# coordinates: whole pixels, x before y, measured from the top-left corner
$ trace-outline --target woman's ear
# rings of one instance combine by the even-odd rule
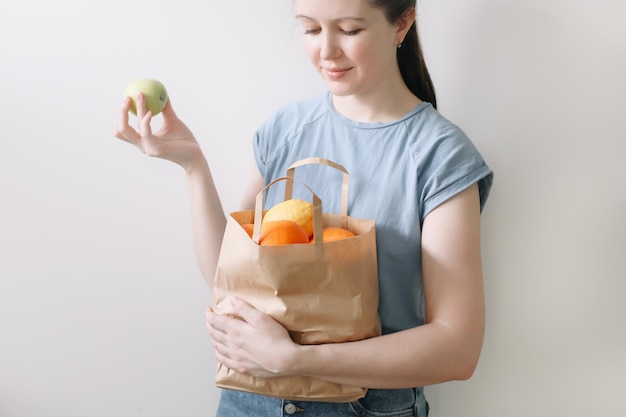
[[[416,16],[416,11],[414,7],[411,7],[405,11],[398,21],[397,42],[399,45],[403,42],[405,37],[415,20]]]

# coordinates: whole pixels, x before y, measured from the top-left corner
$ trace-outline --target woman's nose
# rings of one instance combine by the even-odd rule
[[[322,44],[320,48],[320,58],[327,60],[328,59],[336,58],[341,54],[341,50],[335,37],[328,34],[322,37]]]

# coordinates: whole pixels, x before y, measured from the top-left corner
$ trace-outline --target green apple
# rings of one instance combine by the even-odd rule
[[[131,100],[131,106],[130,110],[133,114],[137,114],[136,100],[139,93],[142,93],[145,97],[147,110],[152,112],[153,115],[156,115],[162,111],[166,104],[168,99],[168,95],[166,89],[162,83],[157,80],[148,78],[134,80],[128,85],[124,91],[124,95],[129,97]]]

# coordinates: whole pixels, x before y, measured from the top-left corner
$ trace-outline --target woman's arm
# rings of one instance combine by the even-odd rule
[[[197,163],[187,169],[189,193],[191,201],[193,232],[196,254],[200,269],[208,285],[212,286],[226,224],[226,220],[206,159],[202,156]],[[240,210],[247,210],[254,209],[255,199],[258,192],[263,188],[264,180],[256,166],[252,170],[251,177],[240,204]]]
[[[197,259],[202,275],[211,287],[226,223],[226,218],[206,159],[193,134],[174,112],[170,99],[163,110],[163,127],[153,134],[150,123],[153,115],[147,111],[144,97],[140,94],[137,101],[137,114],[138,126],[137,131],[129,125],[129,116],[130,100],[125,98],[119,111],[117,125],[113,135],[134,145],[147,155],[170,160],[183,168],[186,174],[191,204],[194,242]],[[251,183],[256,184],[260,175],[256,169],[256,175]],[[263,184],[261,179],[257,191],[261,189]],[[244,199],[251,199],[246,195]]]
[[[467,379],[472,375],[477,363],[482,345],[484,329],[484,303],[480,246],[480,213],[477,187],[473,186],[434,209],[425,219],[422,234],[422,246],[424,289],[426,308],[426,323],[422,326],[378,338],[370,339],[352,344],[330,344],[303,348],[301,353],[294,355],[297,372],[337,382],[375,388],[409,387],[429,385],[451,380]],[[308,369],[297,370],[298,365]]]
[[[188,177],[188,184],[191,201],[193,231],[196,253],[200,269],[208,285],[212,286],[226,224],[226,219],[206,161],[203,157],[200,163],[187,171]],[[254,209],[255,198],[258,192],[263,188],[264,180],[255,166],[250,181],[241,199],[240,210],[247,210]]]
[[[307,375],[338,383],[371,388],[395,388],[421,386],[470,378],[477,364],[484,335],[484,303],[480,246],[480,212],[477,186],[472,186],[433,210],[424,221],[422,236],[423,271],[426,308],[426,323],[422,326],[383,336],[355,342],[302,346],[292,343],[287,334],[277,322],[237,298],[232,302],[245,322],[215,315],[209,310],[207,314],[207,326],[215,347],[217,359],[228,367],[242,373],[265,377],[280,375]]]
[[[186,169],[191,210],[193,239],[197,262],[202,275],[209,286],[213,286],[213,281],[222,241],[226,224],[226,218],[214,183],[204,155],[199,155],[196,162]]]

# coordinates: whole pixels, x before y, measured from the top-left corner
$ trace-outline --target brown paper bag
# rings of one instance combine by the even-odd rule
[[[294,163],[286,176],[273,181],[258,194],[255,210],[232,212],[228,219],[217,267],[213,290],[214,310],[218,314],[235,315],[228,298],[236,295],[272,317],[286,328],[295,342],[301,344],[317,344],[360,340],[380,335],[380,321],[378,315],[378,280],[374,220],[350,218],[347,214],[347,202],[349,177],[345,168],[333,162],[318,158],[311,158]],[[314,243],[277,246],[261,246],[257,244],[260,233],[264,192],[278,182],[286,181],[285,199],[291,199],[295,168],[306,163],[318,163],[339,169],[344,172],[342,191],[342,208],[340,214],[323,213],[321,200],[309,187],[301,183],[311,192],[314,209]],[[290,377],[258,378],[242,375],[218,363],[216,385],[220,387],[294,400],[349,402],[363,397],[367,389],[337,384],[310,377]],[[322,242],[322,226],[342,226],[355,233],[356,237],[330,242]],[[252,240],[240,225],[255,222],[255,229]]]

